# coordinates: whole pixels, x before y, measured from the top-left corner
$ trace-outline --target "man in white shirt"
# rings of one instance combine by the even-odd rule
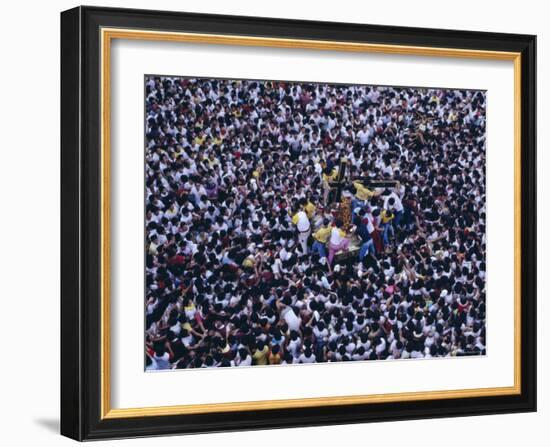
[[[308,217],[306,212],[304,208],[307,203],[306,199],[300,199],[300,210],[293,216],[292,221],[296,226],[298,233],[298,240],[301,245],[302,252],[305,256],[308,252],[307,242],[311,233],[311,225]]]
[[[399,196],[393,191],[385,198],[384,205],[384,209],[388,210],[393,212],[395,216],[394,223],[396,227],[399,227],[402,218],[404,213],[404,208],[401,200]]]
[[[162,348],[158,348],[154,353],[152,358],[156,365],[156,369],[169,369],[171,368],[170,357],[169,353]]]
[[[365,124],[361,130],[357,133],[357,135],[359,142],[362,146],[366,146],[368,143],[370,139],[370,133],[366,124]]]

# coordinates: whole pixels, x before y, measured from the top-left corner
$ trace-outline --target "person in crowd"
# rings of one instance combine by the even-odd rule
[[[311,233],[311,226],[308,215],[307,208],[309,202],[305,198],[301,198],[299,202],[299,206],[298,210],[292,219],[293,224],[296,225],[296,229],[298,233],[298,241],[301,246],[302,254],[307,255],[308,249],[308,240]]]
[[[313,235],[314,240],[313,242],[312,249],[313,253],[315,253],[321,258],[326,258],[327,254],[327,243],[332,231],[330,224],[330,220],[328,218],[324,218],[322,225],[319,227]]]
[[[336,253],[340,251],[346,251],[348,248],[350,243],[350,239],[346,236],[346,232],[342,229],[343,223],[341,220],[337,219],[334,223],[333,227],[331,230],[328,246],[329,247],[328,260],[329,265],[332,265],[333,259]]]

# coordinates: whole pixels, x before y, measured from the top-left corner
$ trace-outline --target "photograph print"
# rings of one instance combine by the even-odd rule
[[[145,125],[145,253],[145,370],[150,371],[176,369],[281,365],[353,361],[449,358],[486,355],[486,91],[442,88],[360,85],[263,80],[217,79],[148,75],[144,77]]]

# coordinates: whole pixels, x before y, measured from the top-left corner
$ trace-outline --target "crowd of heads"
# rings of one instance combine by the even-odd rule
[[[485,236],[485,156],[486,96],[484,91],[267,81],[206,79],[147,76],[145,80],[145,225],[146,311],[145,357],[147,370],[484,355],[486,351]],[[342,219],[341,202],[350,203],[350,222]],[[344,163],[345,178],[338,177]]]

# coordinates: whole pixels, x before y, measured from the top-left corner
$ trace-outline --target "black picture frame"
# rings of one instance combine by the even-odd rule
[[[524,35],[294,20],[91,7],[78,7],[61,13],[61,350],[61,434],[74,439],[83,440],[252,429],[260,429],[489,414],[536,411],[536,237],[536,36]],[[139,29],[335,41],[515,52],[521,53],[521,375],[521,393],[514,395],[364,404],[217,413],[101,419],[101,314],[101,262],[100,107],[100,31],[103,27]]]

